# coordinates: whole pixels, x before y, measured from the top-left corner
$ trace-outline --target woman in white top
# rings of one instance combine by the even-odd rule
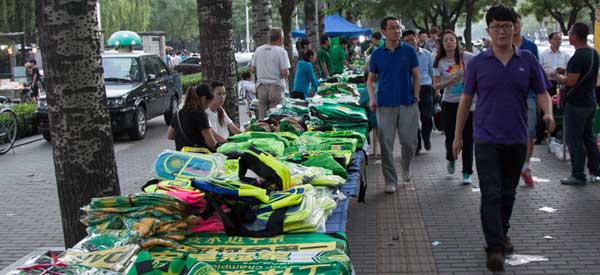
[[[216,140],[219,142],[225,142],[230,134],[237,134],[241,132],[239,128],[235,125],[231,119],[230,119],[222,106],[226,98],[226,91],[224,83],[217,81],[213,81],[211,84],[212,91],[215,96],[205,111],[208,117],[209,122]]]
[[[442,124],[446,138],[446,157],[448,161],[447,169],[449,174],[454,174],[455,166],[455,161],[452,151],[458,106],[463,89],[463,77],[468,66],[468,62],[472,59],[473,55],[468,52],[461,52],[458,46],[458,39],[455,33],[447,30],[442,33],[439,49],[433,65],[433,85],[434,89],[439,90],[443,89],[444,93],[442,97]],[[471,111],[463,131],[463,150],[462,154],[463,170],[463,179],[462,183],[466,185],[472,183],[471,176],[473,173],[473,140],[472,136],[473,128],[473,116]]]

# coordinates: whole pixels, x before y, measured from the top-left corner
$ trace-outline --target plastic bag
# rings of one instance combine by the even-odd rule
[[[526,264],[530,262],[539,261],[549,261],[549,259],[543,256],[533,255],[528,255],[512,254],[507,257],[505,261],[508,264],[513,266]]]
[[[177,178],[182,179],[189,178],[202,179],[206,179],[219,176],[224,166],[227,157],[221,154],[206,154],[182,152],[167,150],[160,154],[155,163],[155,170],[157,177],[162,179],[173,180]]]

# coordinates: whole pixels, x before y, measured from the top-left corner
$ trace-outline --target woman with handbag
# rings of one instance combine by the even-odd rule
[[[205,112],[211,102],[215,98],[209,86],[204,83],[196,87],[190,87],[186,92],[184,104],[183,108],[178,111],[172,120],[168,132],[168,139],[175,141],[176,150],[180,151],[183,147],[187,147],[205,148],[211,151],[215,151],[217,144],[207,116]]]
[[[449,30],[442,32],[440,47],[433,64],[433,88],[437,90],[444,89],[444,93],[442,97],[441,111],[442,127],[446,137],[445,143],[446,147],[447,170],[449,174],[453,175],[455,171],[455,160],[453,156],[452,146],[454,139],[454,133],[456,125],[456,119],[458,107],[463,89],[463,78],[468,62],[472,59],[474,55],[468,52],[461,52],[458,46],[458,38],[456,34]],[[464,147],[462,152],[463,170],[463,178],[462,183],[467,185],[472,183],[473,165],[473,116],[472,109],[463,132],[463,139]]]

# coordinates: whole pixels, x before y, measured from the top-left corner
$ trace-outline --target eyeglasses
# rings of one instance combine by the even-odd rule
[[[226,93],[217,93],[214,95],[222,97],[226,97]]]
[[[500,30],[504,30],[505,32],[509,32],[513,30],[514,26],[513,24],[504,24],[502,25],[492,25],[488,28],[491,30],[495,32],[500,32]]]

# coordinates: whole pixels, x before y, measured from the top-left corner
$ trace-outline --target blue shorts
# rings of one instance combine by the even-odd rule
[[[527,120],[528,126],[528,137],[531,138],[535,138],[536,136],[536,132],[537,112],[537,103],[535,98],[528,98],[527,101],[528,112],[527,117],[528,115],[528,122]]]

